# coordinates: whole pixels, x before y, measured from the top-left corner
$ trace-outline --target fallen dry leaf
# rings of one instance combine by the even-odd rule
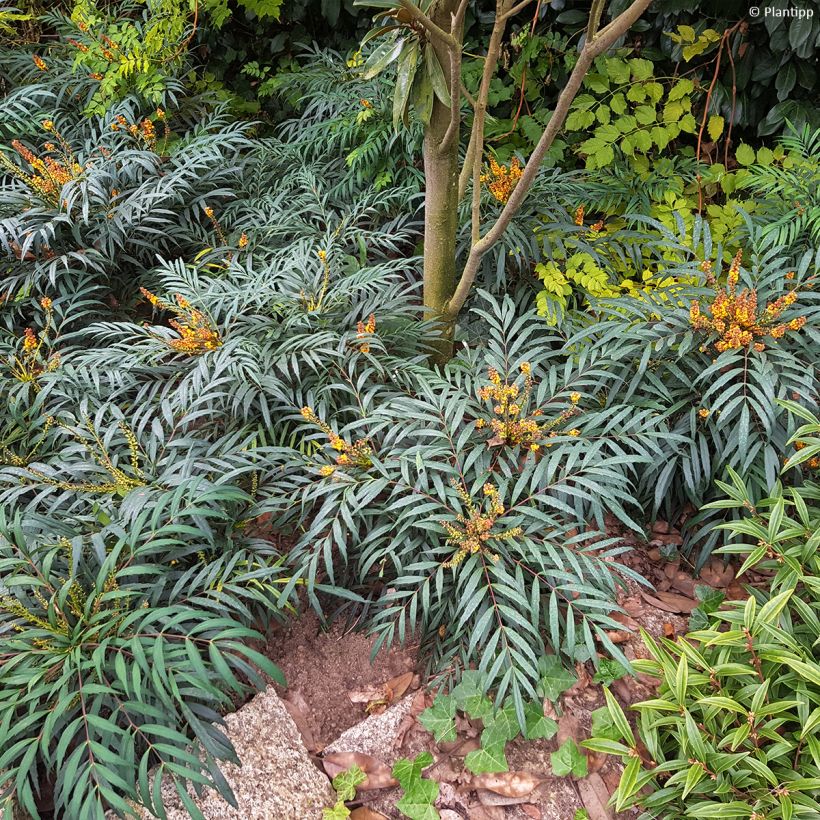
[[[645,609],[644,604],[636,597],[630,597],[624,599],[621,604],[627,614],[635,618],[642,616]]]
[[[478,798],[482,806],[491,806],[495,807],[508,806],[516,806],[531,799],[529,796],[521,797],[509,797],[484,789],[475,789],[474,792]]]
[[[413,672],[408,672],[392,678],[381,685],[348,692],[348,699],[354,703],[365,703],[367,712],[371,714],[379,714],[396,701],[404,694],[413,682],[415,676]]]
[[[373,686],[363,690],[348,691],[348,697],[351,702],[356,703],[368,703],[384,697],[384,689],[380,686]]]
[[[694,578],[682,571],[678,571],[671,582],[672,587],[687,596],[694,596],[696,582]]]
[[[444,752],[455,757],[464,757],[470,752],[480,748],[480,741],[477,736],[470,738],[464,738],[453,741],[444,741],[437,744],[440,749]]]
[[[610,795],[604,781],[600,775],[594,773],[577,782],[578,791],[591,820],[611,820],[615,816],[607,806]]]
[[[734,579],[735,575],[734,568],[730,565],[725,565],[721,559],[717,558],[712,560],[701,572],[700,578],[708,585],[719,588],[724,588],[730,585]]]
[[[581,737],[580,723],[578,718],[567,710],[558,720],[558,729],[556,737],[556,742],[559,747],[568,739],[579,741]]]
[[[468,808],[469,815],[470,820],[505,820],[507,814],[502,806],[492,806],[473,803]]]
[[[508,771],[500,773],[490,773],[473,776],[469,784],[475,789],[485,789],[507,797],[518,798],[528,796],[545,780],[528,772],[522,771]]]
[[[626,703],[631,703],[637,699],[634,694],[632,688],[635,684],[635,679],[630,677],[623,677],[612,682],[611,687],[617,696]]]
[[[533,804],[520,804],[520,810],[528,817],[533,818],[533,820],[542,820],[542,813],[539,807]]]
[[[578,662],[575,667],[577,679],[569,689],[564,692],[564,697],[572,697],[581,693],[588,688],[592,681],[592,679],[585,664]]]
[[[657,592],[656,595],[652,595],[642,590],[641,595],[647,603],[657,608],[667,612],[678,613],[691,613],[698,605],[697,600],[688,597],[680,594],[668,592]]]
[[[350,820],[388,820],[387,817],[379,812],[363,806],[353,810],[350,815]]]
[[[398,781],[393,778],[390,767],[378,759],[366,754],[355,752],[340,752],[327,755],[321,760],[325,771],[331,779],[342,772],[348,770],[355,765],[359,766],[367,776],[366,780],[356,788],[363,790],[381,789],[398,785]]]

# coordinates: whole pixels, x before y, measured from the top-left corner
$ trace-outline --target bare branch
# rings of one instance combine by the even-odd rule
[[[502,18],[505,21],[517,14],[529,5],[534,0],[521,0],[521,1],[503,13]]]
[[[590,42],[594,40],[598,33],[600,22],[606,2],[606,0],[593,0],[586,32],[586,42]]]
[[[474,243],[470,251],[460,280],[446,307],[446,314],[452,317],[456,316],[465,303],[476,276],[481,259],[500,238],[521,206],[535,179],[545,154],[562,128],[572,102],[580,89],[583,79],[595,58],[609,49],[620,36],[624,35],[650,5],[653,0],[635,0],[626,10],[597,33],[591,41],[587,41],[581,51],[576,65],[559,97],[551,117],[528,161],[517,184],[497,220],[484,236]],[[476,136],[475,145],[477,156],[473,161],[474,166],[480,164],[481,154],[479,148],[484,143],[480,136]],[[479,117],[481,100],[475,116]]]
[[[413,19],[425,28],[434,36],[447,45],[451,47],[458,47],[458,44],[453,36],[435,23],[417,6],[410,0],[399,0],[401,7],[407,11]]]
[[[469,0],[461,0],[451,20],[451,34],[458,46],[448,46],[450,61],[450,121],[446,132],[440,144],[440,150],[445,151],[457,137],[461,116],[461,94],[462,34],[463,20]]]

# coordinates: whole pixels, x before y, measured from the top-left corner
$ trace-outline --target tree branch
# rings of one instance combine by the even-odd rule
[[[503,13],[502,18],[505,21],[514,16],[524,9],[528,5],[534,0],[522,0],[514,6],[507,10]]]
[[[401,7],[408,12],[412,19],[421,25],[426,29],[434,36],[450,47],[456,47],[459,45],[453,36],[435,23],[417,6],[410,0],[399,0]]]
[[[439,147],[441,151],[446,151],[457,136],[461,117],[461,75],[462,53],[462,27],[464,17],[469,0],[460,0],[459,6],[451,18],[451,35],[456,42],[457,46],[448,46],[450,61],[450,95],[451,109],[450,122]]]
[[[455,317],[464,305],[476,276],[481,259],[500,238],[521,206],[535,179],[545,154],[562,128],[572,102],[580,89],[583,79],[595,58],[609,49],[619,37],[625,34],[649,6],[653,0],[635,0],[628,8],[599,32],[591,41],[586,42],[579,55],[578,61],[559,97],[551,117],[528,161],[517,184],[497,220],[483,237],[473,243],[459,282],[445,309],[447,316]],[[483,144],[482,135],[476,135],[474,165],[480,164],[481,154],[478,146]],[[479,117],[481,100],[475,116]]]
[[[592,42],[598,33],[601,17],[607,0],[593,0],[586,32],[586,42]]]

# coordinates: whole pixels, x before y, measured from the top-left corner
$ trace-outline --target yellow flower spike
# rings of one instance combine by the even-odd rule
[[[570,399],[573,404],[577,404],[580,400],[581,398],[581,394],[577,392],[573,392],[570,396]]]
[[[698,416],[703,419],[707,419],[710,414],[710,410],[706,408],[700,408],[698,411]]]

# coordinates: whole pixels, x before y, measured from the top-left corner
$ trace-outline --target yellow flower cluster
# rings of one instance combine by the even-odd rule
[[[53,121],[47,120],[42,123],[45,130],[54,134],[60,143],[60,150],[50,141],[45,146],[46,153],[41,156],[35,154],[18,140],[12,140],[11,145],[17,153],[33,170],[29,173],[24,172],[0,150],[0,165],[22,182],[33,192],[55,207],[60,206],[60,196],[63,186],[70,181],[79,178],[83,172],[83,168],[77,162],[69,146],[55,128]]]
[[[488,444],[495,445],[523,446],[533,451],[540,450],[539,439],[559,435],[554,429],[579,412],[577,406],[581,397],[579,393],[573,392],[570,397],[571,405],[551,420],[542,420],[543,412],[540,408],[529,412],[529,406],[534,385],[530,363],[525,362],[520,365],[520,372],[523,377],[523,386],[519,385],[518,380],[511,383],[502,379],[497,370],[489,368],[488,373],[489,383],[478,390],[479,399],[491,403],[493,415],[488,419],[479,418],[476,422],[477,429],[489,428],[494,433]],[[572,429],[566,433],[573,436],[580,436],[580,430]]]
[[[340,436],[325,422],[318,417],[313,408],[306,406],[301,408],[300,413],[305,420],[319,428],[328,438],[330,447],[339,453],[335,458],[336,465],[323,465],[319,471],[322,476],[327,477],[333,475],[338,467],[354,467],[365,470],[372,466],[372,450],[367,439],[360,439],[350,443],[346,441]]]
[[[577,208],[575,212],[574,221],[575,225],[580,227],[584,225],[585,211],[585,205],[581,204]]]
[[[716,333],[718,338],[714,345],[718,352],[752,346],[759,352],[765,349],[764,343],[758,340],[766,335],[779,340],[788,331],[799,331],[805,323],[805,317],[798,317],[782,324],[777,321],[786,308],[794,304],[798,298],[793,290],[768,303],[763,310],[758,310],[758,296],[755,288],[737,290],[742,253],[740,249],[734,258],[729,271],[726,288],[718,288],[709,262],[701,266],[707,277],[707,281],[715,287],[715,297],[707,308],[708,315],[704,313],[699,300],[693,300],[690,309],[690,323],[694,329]]]
[[[481,175],[480,180],[482,184],[486,185],[495,199],[502,203],[506,203],[521,177],[523,172],[517,157],[513,157],[508,167],[497,162],[494,158],[490,158],[489,172]]]
[[[48,71],[47,66],[44,60],[40,56],[35,54],[32,58],[35,65],[40,71]]]
[[[127,119],[122,115],[118,115],[112,123],[110,128],[114,131],[124,131],[128,133],[141,144],[151,151],[156,147],[157,138],[154,123],[149,118],[144,118],[138,123],[129,123]]]
[[[362,340],[359,346],[359,351],[363,353],[369,353],[370,349],[370,343],[365,340],[376,331],[376,319],[374,314],[369,315],[367,322],[359,321],[357,324],[357,339]]]
[[[303,289],[300,293],[301,299],[304,309],[308,312],[313,312],[321,310],[329,288],[330,280],[330,267],[325,250],[321,249],[316,252],[322,267],[322,284],[318,294],[308,296]]]
[[[175,294],[175,304],[161,299],[141,286],[140,291],[147,300],[157,309],[171,312],[176,315],[177,319],[169,320],[169,325],[179,333],[179,338],[169,340],[160,339],[174,351],[195,355],[215,350],[223,344],[218,331],[204,313],[192,307],[191,303],[179,294]]]
[[[809,459],[805,462],[807,466],[811,469],[820,469],[820,458],[814,457]],[[797,441],[795,444],[795,449],[799,451],[805,447],[805,442]]]
[[[451,558],[444,562],[443,566],[449,568],[455,567],[471,554],[482,553],[491,561],[496,562],[500,557],[488,550],[488,542],[495,540],[510,540],[523,534],[520,526],[494,532],[497,519],[504,515],[505,509],[500,499],[497,487],[487,482],[483,487],[483,498],[478,504],[471,498],[465,486],[454,479],[451,483],[456,490],[466,512],[457,515],[456,522],[444,521],[439,522],[447,534],[446,543],[456,547],[456,551]]]
[[[32,384],[35,389],[39,389],[38,380],[40,376],[47,372],[53,372],[60,364],[60,358],[59,353],[53,353],[47,359],[41,351],[49,340],[49,335],[53,322],[53,313],[52,300],[48,297],[43,297],[40,302],[41,306],[45,312],[45,323],[39,334],[30,327],[25,328],[21,340],[21,346],[22,350],[20,355],[6,358],[0,356],[0,362],[8,368],[12,377],[22,382]]]
[[[97,484],[89,482],[78,483],[60,480],[33,467],[28,467],[26,471],[43,483],[67,491],[99,493],[124,495],[136,488],[146,486],[145,476],[139,464],[139,444],[133,431],[122,421],[118,425],[126,440],[129,451],[129,460],[133,475],[129,475],[116,465],[108,452],[104,443],[95,429],[90,418],[86,416],[84,419],[85,427],[90,435],[90,440],[78,434],[74,435],[75,440],[84,446],[93,459],[109,474],[110,480]]]

